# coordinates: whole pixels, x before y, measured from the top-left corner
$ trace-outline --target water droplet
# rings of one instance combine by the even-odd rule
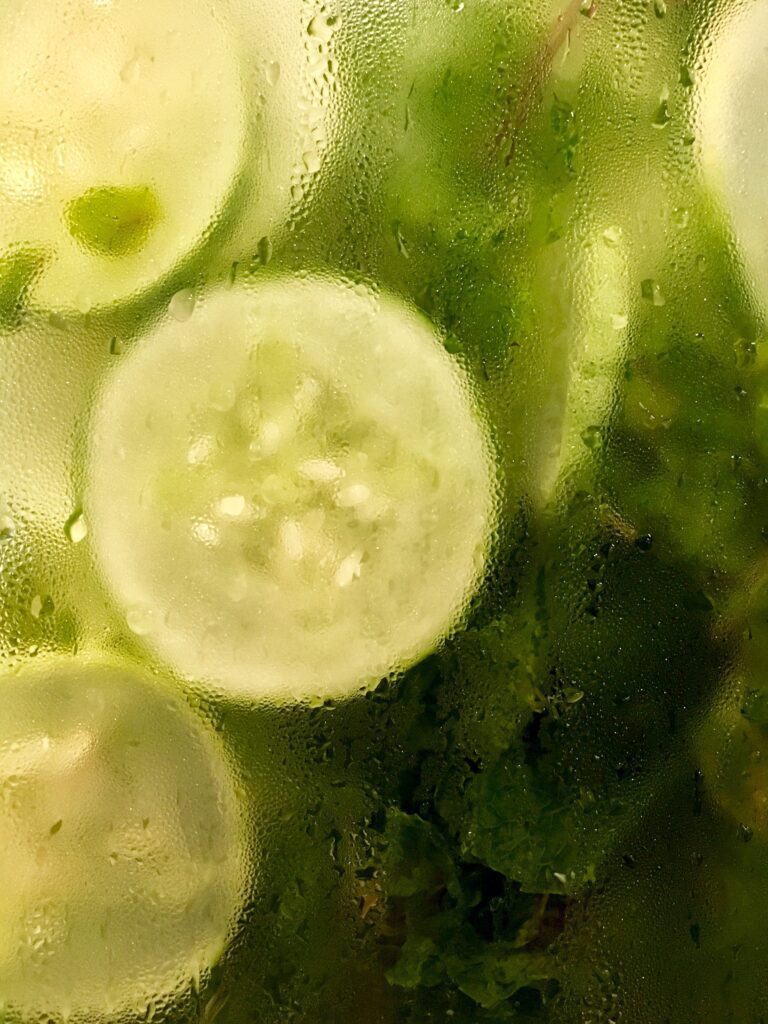
[[[665,299],[658,283],[652,279],[646,279],[641,282],[641,295],[647,301],[651,301],[655,307],[661,307],[665,305]]]
[[[658,106],[652,122],[653,127],[660,129],[664,128],[668,124],[671,119],[668,107],[668,99],[662,99]]]
[[[409,250],[401,229],[401,223],[398,219],[392,222],[391,229],[399,253],[403,258],[408,259],[410,258]]]
[[[590,425],[582,431],[581,438],[586,447],[594,451],[599,450],[603,443],[602,428],[597,425]]]
[[[667,5],[665,0],[654,0],[654,10],[656,17],[661,19],[666,15],[667,11]]]
[[[113,336],[110,342],[110,354],[117,355],[122,354],[125,349],[124,341],[116,336]]]
[[[152,609],[146,606],[140,605],[136,605],[129,608],[126,613],[126,622],[130,630],[136,635],[143,636],[151,632],[153,624],[153,616]]]
[[[273,250],[272,242],[266,235],[259,240],[257,247],[256,257],[262,265],[266,265],[271,261]]]
[[[334,26],[341,20],[336,15],[324,16],[317,14],[309,23],[307,27],[307,31],[309,35],[318,39],[322,42],[327,42],[332,36]]]
[[[128,84],[134,84],[139,78],[143,61],[140,53],[135,53],[133,57],[128,60],[123,66],[120,71],[120,78],[123,83]]]
[[[5,513],[5,514],[0,515],[0,542],[4,542],[12,539],[16,531],[16,525],[14,520],[9,514]]]
[[[177,292],[171,299],[169,303],[169,312],[172,317],[179,322],[186,322],[191,318],[196,304],[196,298],[193,289],[189,288],[185,288]]]
[[[747,843],[751,841],[753,837],[753,829],[749,826],[743,823],[740,823],[738,829],[739,838],[742,842]]]
[[[76,509],[65,523],[64,530],[68,540],[74,544],[80,543],[87,536],[88,530],[86,519],[81,509]]]
[[[624,330],[628,324],[628,318],[626,314],[613,314],[611,317],[611,323],[613,330],[618,332]]]
[[[314,174],[318,172],[321,166],[321,162],[319,154],[313,150],[307,150],[302,155],[302,163],[307,173]]]
[[[54,610],[54,601],[50,595],[44,595],[37,594],[32,599],[30,603],[30,613],[32,617],[36,619],[49,616]]]
[[[584,696],[584,691],[574,686],[566,686],[563,691],[563,695],[566,702],[570,704],[574,704],[580,702]]]
[[[275,86],[279,81],[281,70],[279,62],[274,61],[267,64],[266,74],[267,80],[270,86]]]
[[[621,239],[621,229],[615,226],[611,226],[603,231],[603,239],[606,244],[611,247],[614,247],[620,243]]]
[[[677,207],[673,209],[672,218],[675,226],[682,229],[686,228],[689,222],[690,216],[689,210],[684,207]]]

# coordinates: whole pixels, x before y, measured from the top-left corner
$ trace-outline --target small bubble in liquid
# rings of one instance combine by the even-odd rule
[[[74,544],[80,543],[87,535],[88,531],[87,523],[84,515],[81,509],[77,509],[69,518],[65,524],[64,530],[68,540]]]
[[[196,302],[194,290],[188,287],[177,292],[170,300],[168,309],[171,316],[179,322],[185,322],[189,320],[193,314]]]

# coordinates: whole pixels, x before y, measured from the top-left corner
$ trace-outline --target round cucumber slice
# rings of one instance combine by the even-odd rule
[[[743,255],[748,273],[752,276],[762,300],[768,303],[768,182],[765,175],[765,166],[768,155],[768,107],[764,101],[768,85],[768,7],[760,3],[738,5],[731,16],[724,18],[710,46],[700,94],[698,117],[702,167],[731,221],[732,229]]]
[[[220,957],[239,906],[241,882],[238,810],[226,766],[213,738],[178,695],[131,668],[105,662],[58,659],[0,680],[0,877],[3,895],[0,919],[0,1006],[13,1016],[93,1019],[128,1012],[134,1014],[182,992]]]
[[[285,279],[257,287],[214,292],[182,323],[170,317],[135,347],[109,379],[95,414],[86,502],[92,540],[105,579],[126,612],[128,624],[181,673],[237,693],[261,697],[322,698],[348,694],[408,665],[431,651],[462,614],[482,573],[494,517],[494,482],[488,441],[461,368],[446,352],[432,326],[393,298],[318,279]]]
[[[203,0],[134,2],[126,0],[12,0],[4,6],[0,42],[5,58],[0,64],[0,325],[8,327],[22,298],[46,309],[81,311],[110,305],[140,292],[167,275],[214,230],[246,164],[248,132],[274,115],[268,91],[252,118],[246,106],[242,56],[236,50],[236,33],[223,16],[224,4],[215,7]],[[263,212],[265,230],[276,205],[284,213],[284,199],[267,187]],[[277,175],[290,173],[273,152]],[[253,157],[260,171],[265,163]]]

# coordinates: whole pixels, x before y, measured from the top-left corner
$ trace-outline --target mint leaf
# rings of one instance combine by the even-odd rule
[[[559,930],[562,914],[557,898],[523,893],[518,884],[479,864],[457,859],[457,849],[440,829],[416,815],[391,810],[385,832],[386,849],[382,861],[386,873],[390,920],[388,931],[397,942],[397,957],[386,973],[391,984],[407,989],[440,987],[460,992],[485,1010],[495,1008],[525,988],[549,989],[556,984],[555,962],[547,947]]]

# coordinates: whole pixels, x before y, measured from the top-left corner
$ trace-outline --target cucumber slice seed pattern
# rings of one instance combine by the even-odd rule
[[[85,507],[102,575],[136,633],[178,672],[232,693],[275,699],[320,699],[351,694],[429,654],[461,617],[483,573],[494,523],[495,483],[490,444],[464,372],[442,346],[433,325],[394,298],[318,278],[271,281],[251,290],[235,288],[211,293],[183,324],[170,316],[128,354],[105,384],[93,425]]]
[[[107,307],[143,292],[178,268],[215,228],[248,162],[249,115],[234,27],[228,26],[223,4],[215,11],[202,0],[158,0],[140,7],[122,0],[102,4],[87,0],[13,0],[4,7],[0,36],[3,51],[13,57],[0,63],[0,267],[18,252],[42,253],[27,300],[43,309],[77,313]],[[257,116],[264,120],[277,118],[267,98]],[[272,190],[267,201],[284,214],[285,201]],[[276,173],[289,178],[291,165],[276,159]],[[270,228],[270,210],[264,210],[263,229]]]
[[[241,902],[242,877],[239,814],[233,785],[215,739],[171,687],[161,685],[145,672],[111,662],[61,656],[0,679],[0,875],[4,908],[0,918],[0,1005],[14,1016],[94,1019],[126,1012],[141,1013],[155,1000],[180,994],[222,955]]]

